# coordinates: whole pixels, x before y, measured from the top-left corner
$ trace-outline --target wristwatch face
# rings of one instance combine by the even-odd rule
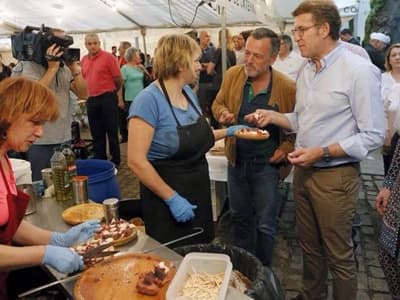
[[[325,162],[329,162],[331,161],[331,157],[329,152],[329,148],[328,147],[324,147],[323,150],[323,158]]]

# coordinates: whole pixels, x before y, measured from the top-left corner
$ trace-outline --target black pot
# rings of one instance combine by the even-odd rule
[[[127,198],[125,199],[121,199],[119,202],[119,217],[125,220],[129,220],[133,218],[137,218],[138,217],[143,219],[141,203],[141,199]]]

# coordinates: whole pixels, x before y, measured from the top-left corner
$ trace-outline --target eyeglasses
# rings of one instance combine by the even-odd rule
[[[291,31],[293,35],[294,35],[298,34],[301,38],[303,36],[306,31],[314,27],[319,26],[319,24],[315,24],[308,26],[304,27],[300,26],[296,28],[295,28]]]

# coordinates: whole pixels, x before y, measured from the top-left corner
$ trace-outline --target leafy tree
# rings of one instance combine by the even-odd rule
[[[400,0],[371,0],[371,10],[369,15],[366,21],[365,32],[365,37],[364,42],[368,42],[370,33],[373,32],[382,32],[389,35],[391,37],[392,43],[396,42],[400,42],[400,32],[398,29],[400,26]]]

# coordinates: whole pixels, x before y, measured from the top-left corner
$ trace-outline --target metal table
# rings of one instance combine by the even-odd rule
[[[56,202],[54,198],[45,198],[37,200],[36,206],[36,212],[25,217],[26,220],[42,228],[54,231],[60,231],[62,232],[68,230],[71,226],[65,223],[62,218],[61,215],[65,208],[67,208]],[[138,235],[137,239],[117,249],[123,252],[140,252],[160,245],[160,243],[141,231],[138,231]],[[175,266],[178,266],[183,257],[178,254],[167,247],[163,247],[151,253],[164,258],[174,263]],[[73,299],[73,290],[75,283],[74,279],[70,281],[61,284],[69,296]],[[47,266],[44,266],[56,280],[63,279],[66,275],[58,272],[52,268]]]

